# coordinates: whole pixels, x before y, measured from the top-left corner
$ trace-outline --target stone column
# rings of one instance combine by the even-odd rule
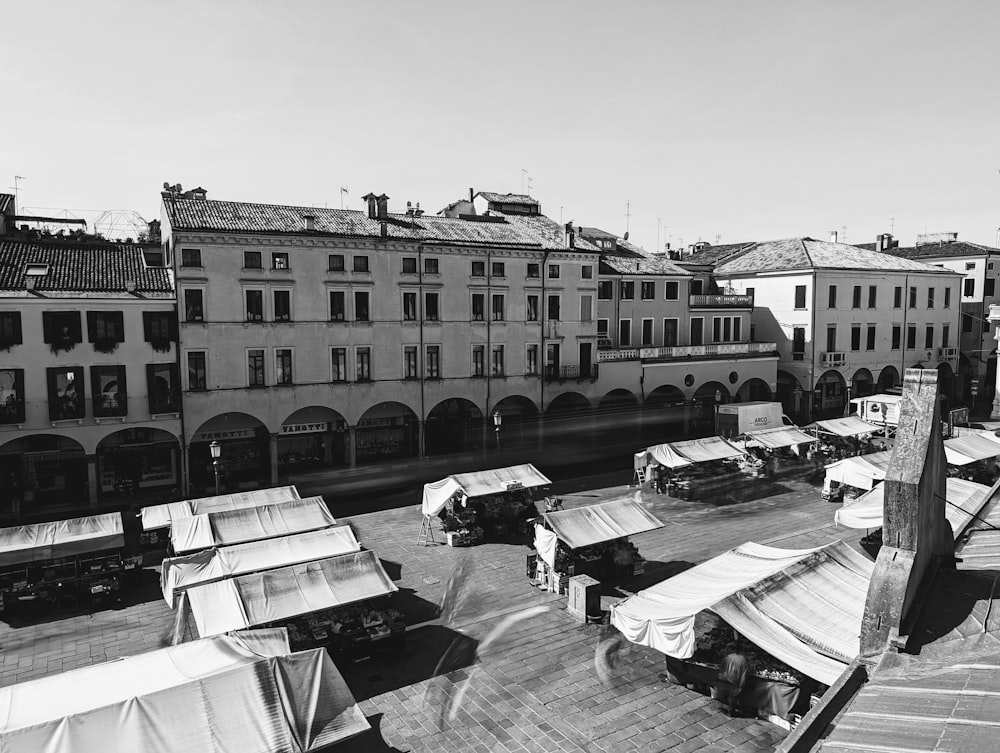
[[[422,460],[426,458],[425,437],[425,421],[421,419],[418,423],[418,457]]]
[[[177,463],[177,472],[179,480],[178,488],[181,490],[183,500],[191,498],[190,491],[189,462],[189,445],[182,440],[179,444],[180,448]]]
[[[87,465],[89,506],[91,510],[97,510],[99,503],[98,490],[98,481],[97,462],[96,455],[89,455],[86,457]]]
[[[276,433],[271,433],[269,437],[270,476],[270,482],[272,486],[277,485],[279,480],[278,457],[278,443],[279,435]]]
[[[348,463],[349,467],[353,468],[357,466],[356,445],[356,426],[348,426],[347,431],[347,443]]]

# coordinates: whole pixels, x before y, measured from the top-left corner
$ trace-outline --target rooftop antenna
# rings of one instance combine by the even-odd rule
[[[530,194],[532,187],[532,179],[525,168],[521,170],[522,176],[522,194],[525,194],[527,188],[527,193]]]
[[[340,187],[340,202],[342,211],[345,207],[344,206],[345,197],[350,193],[347,187]]]
[[[716,234],[715,237],[715,244],[718,246],[721,240],[721,234]]]
[[[629,231],[630,217],[631,216],[630,209],[630,200],[626,200],[626,211],[625,215],[626,223],[626,233],[630,232]]]
[[[661,219],[659,216],[657,219],[657,237],[656,252],[659,253],[661,249],[660,241],[661,235]]]
[[[563,215],[564,207],[562,206],[560,206],[560,223],[562,226],[563,222]]]
[[[843,225],[841,229],[841,234],[840,243],[847,244],[848,237],[847,232],[847,226]]]
[[[14,182],[14,186],[10,187],[14,192],[15,206],[19,205],[18,197],[19,195],[19,182],[27,179],[23,176],[15,175],[13,176]]]
[[[894,234],[894,217],[890,217],[890,234]]]

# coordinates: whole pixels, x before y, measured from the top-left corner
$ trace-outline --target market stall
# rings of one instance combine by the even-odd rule
[[[563,592],[562,584],[575,575],[588,575],[601,582],[615,582],[643,572],[644,562],[634,544],[628,541],[628,537],[664,527],[663,523],[646,510],[641,501],[641,492],[632,497],[619,499],[598,504],[543,514],[540,522],[535,524],[536,569],[530,574],[534,582],[555,592]]]
[[[655,491],[686,497],[705,494],[716,483],[740,471],[740,464],[747,458],[747,452],[721,437],[709,437],[652,446],[646,449],[646,476],[652,480]]]
[[[828,501],[852,500],[865,491],[872,489],[875,484],[884,481],[892,451],[885,451],[846,458],[826,466],[825,478],[822,493],[823,498]]]
[[[0,748],[6,753],[133,753],[144,751],[163,753],[190,753],[194,751],[319,751],[371,729],[333,661],[321,650],[291,653],[285,631],[265,630],[212,638],[156,650],[0,688]]]
[[[532,489],[551,484],[550,480],[529,463],[517,466],[453,475],[439,481],[424,485],[422,502],[423,530],[430,527],[431,517],[437,515],[442,518],[448,545],[463,546],[481,543],[489,537],[501,538],[521,530],[522,525],[537,515]]]
[[[56,595],[68,600],[116,595],[124,583],[139,575],[141,563],[137,557],[126,557],[123,525],[120,512],[0,529],[0,610],[17,605],[28,606],[39,600],[54,599]]]
[[[170,527],[171,548],[174,554],[182,554],[210,548],[267,539],[334,526],[336,522],[320,495],[285,502],[213,513],[205,513],[175,520]]]
[[[165,559],[161,566],[161,586],[164,598],[171,607],[175,607],[181,592],[190,587],[237,576],[359,551],[361,547],[350,527],[345,525],[229,546],[209,549],[187,555]]]
[[[817,439],[816,450],[820,457],[833,461],[872,451],[872,440],[873,436],[882,434],[882,429],[854,415],[845,417],[817,421],[804,428],[815,431]]]
[[[393,608],[386,597],[398,590],[373,551],[367,550],[192,586],[183,592],[179,605],[177,641],[195,637],[204,637],[247,628],[266,626],[288,628],[292,648],[324,646],[332,652],[354,660],[366,659],[374,652],[402,649],[405,639],[405,622],[402,614]]]
[[[948,470],[949,475],[984,484],[992,485],[998,478],[997,458],[1000,454],[1000,440],[992,433],[977,434],[967,433],[943,441],[947,462],[951,466]]]

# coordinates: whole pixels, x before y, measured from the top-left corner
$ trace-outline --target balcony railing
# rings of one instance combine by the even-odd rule
[[[938,349],[938,358],[944,360],[953,359],[958,357],[958,349],[953,347],[943,347]]]
[[[745,342],[743,343],[719,343],[704,345],[698,345],[643,348],[613,349],[598,349],[598,361],[605,362],[639,360],[675,360],[680,359],[750,357],[777,353],[777,342]]]
[[[820,360],[823,367],[843,366],[846,364],[846,352],[822,352]]]
[[[596,379],[598,375],[598,366],[595,364],[587,368],[582,368],[577,365],[565,365],[561,366],[547,365],[545,368],[545,375],[546,381],[564,380],[571,379]]]
[[[175,390],[153,392],[149,394],[149,410],[151,415],[170,413],[176,413],[180,411],[180,394]]]
[[[689,306],[692,308],[752,308],[754,304],[754,299],[753,295],[741,294],[693,294],[689,296]]]

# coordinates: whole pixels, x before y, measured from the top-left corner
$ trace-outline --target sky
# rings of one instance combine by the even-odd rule
[[[675,0],[509,0],[505,3],[205,0],[169,2],[41,0],[5,6],[0,87],[4,97],[0,144],[0,191],[9,191],[18,175],[19,205],[33,211],[127,209],[155,219],[164,182],[207,188],[209,199],[360,209],[366,192],[387,193],[392,211],[403,211],[408,200],[431,213],[474,190],[532,193],[550,218],[624,234],[648,250],[703,241],[727,243],[804,236],[866,242],[890,230],[907,246],[918,233],[956,231],[965,240],[996,246],[1000,221],[999,3],[955,1]]]

